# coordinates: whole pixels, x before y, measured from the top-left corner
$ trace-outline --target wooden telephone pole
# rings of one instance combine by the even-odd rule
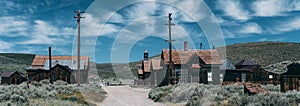
[[[174,66],[174,62],[172,60],[172,41],[173,41],[171,37],[171,26],[174,25],[176,25],[170,21],[172,21],[171,15],[173,14],[171,13],[169,13],[169,19],[168,24],[164,24],[167,25],[168,25],[169,29],[169,40],[166,41],[169,43],[169,58],[168,73],[167,71],[168,77],[168,81],[169,79],[168,83],[174,85],[172,84],[176,84],[176,72]]]
[[[76,77],[78,86],[80,86],[81,81],[80,83],[80,76],[81,78],[80,73],[80,19],[85,17],[81,17],[81,13],[85,13],[86,12],[81,12],[79,9],[78,11],[74,11],[74,13],[75,13],[78,15],[73,17],[76,18],[77,18],[78,28],[78,48],[76,49],[78,49],[77,53],[78,51],[77,58],[77,63],[78,67],[76,68],[78,68],[77,75]]]

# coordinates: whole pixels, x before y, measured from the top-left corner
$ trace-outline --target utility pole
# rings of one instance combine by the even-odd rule
[[[169,13],[169,17],[168,15],[169,19],[168,24],[164,24],[167,25],[168,25],[169,29],[169,40],[166,41],[169,43],[169,61],[168,70],[168,74],[169,84],[176,84],[176,74],[174,66],[174,62],[172,60],[172,41],[173,41],[171,37],[171,26],[174,25],[176,25],[170,21],[172,21],[171,15],[173,14],[171,13]]]
[[[53,83],[52,74],[51,67],[52,69],[52,59],[51,48],[50,46],[48,50],[49,52],[49,71],[50,83]]]
[[[77,50],[78,48],[77,53],[78,51],[77,58],[77,63],[78,67],[76,68],[78,68],[77,75],[77,83],[79,87],[81,82],[80,81],[80,76],[81,78],[80,73],[80,20],[81,18],[85,18],[86,17],[81,17],[81,13],[85,13],[86,12],[81,12],[79,9],[78,11],[74,11],[74,13],[75,13],[78,15],[73,17],[76,18],[77,18],[78,28],[78,46]]]

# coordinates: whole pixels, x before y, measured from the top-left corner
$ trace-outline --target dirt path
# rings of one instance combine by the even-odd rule
[[[104,90],[108,93],[107,96],[103,102],[98,105],[103,106],[164,106],[163,104],[154,102],[152,100],[148,99],[148,93],[150,90],[151,89],[137,88],[133,88],[126,86],[109,86],[107,87],[103,87]]]

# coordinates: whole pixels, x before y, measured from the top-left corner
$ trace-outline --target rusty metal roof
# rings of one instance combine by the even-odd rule
[[[176,64],[186,64],[191,57],[195,54],[201,58],[205,63],[206,64],[222,64],[222,62],[217,50],[215,49],[211,49],[213,50],[187,50],[189,51],[181,50],[172,50],[172,61]],[[164,60],[164,61],[166,65],[169,61],[169,50],[167,49],[163,49],[162,53],[162,57]]]
[[[77,62],[77,57],[75,56],[51,56],[52,61],[50,62],[52,62],[52,66],[56,64],[54,63],[58,63],[62,65],[70,66],[71,69],[73,65],[74,67],[74,62],[76,66]],[[49,64],[49,56],[44,56],[36,55],[32,63],[31,67],[34,68],[49,68],[48,62]],[[89,59],[88,56],[81,56],[80,59],[81,59],[80,63],[83,64],[79,67],[88,67],[89,63]]]

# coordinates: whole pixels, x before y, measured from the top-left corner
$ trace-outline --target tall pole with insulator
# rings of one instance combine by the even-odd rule
[[[167,25],[168,25],[169,29],[169,40],[167,40],[169,44],[169,58],[168,73],[168,83],[171,84],[176,84],[176,74],[174,66],[174,62],[172,60],[172,40],[173,42],[171,35],[171,26],[176,25],[170,21],[172,21],[171,15],[173,14],[171,13],[170,12],[168,17],[169,19],[168,24],[164,24]]]
[[[77,53],[78,51],[77,56],[77,64],[78,66],[77,67],[78,69],[76,77],[77,83],[79,87],[80,85],[80,76],[81,78],[80,73],[80,22],[81,18],[85,18],[83,17],[81,17],[81,13],[85,13],[86,12],[81,12],[79,9],[78,11],[74,11],[75,14],[76,12],[76,16],[73,17],[76,18],[77,18],[78,28],[78,44]]]

